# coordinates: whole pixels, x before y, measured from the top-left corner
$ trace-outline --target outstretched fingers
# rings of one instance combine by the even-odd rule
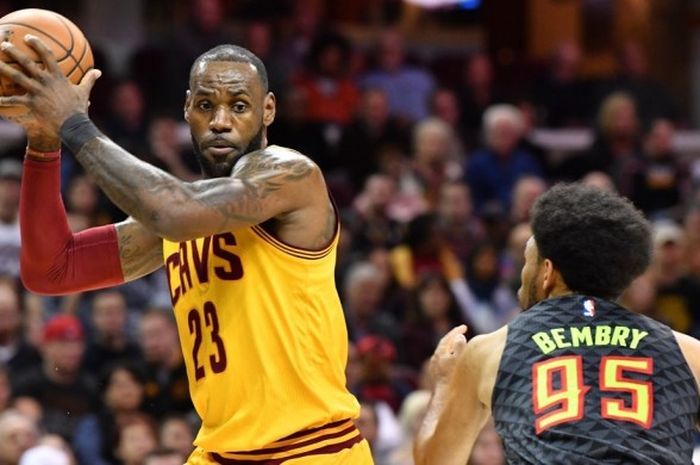
[[[36,79],[40,79],[40,77],[44,72],[39,65],[26,54],[10,42],[6,41],[1,43],[0,44],[0,49],[22,67],[26,72],[25,74]]]
[[[20,86],[28,91],[36,91],[38,88],[38,83],[34,80],[27,76],[17,68],[11,66],[4,62],[0,61],[0,74],[8,78]]]
[[[56,76],[64,76],[53,53],[39,38],[28,33],[25,37],[25,42],[36,51],[50,73]]]

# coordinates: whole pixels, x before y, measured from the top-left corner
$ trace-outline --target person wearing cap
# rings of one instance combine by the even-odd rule
[[[13,159],[5,159],[0,162],[0,274],[7,274],[14,277],[19,277],[20,247],[20,231],[18,217],[19,206],[20,184],[22,169],[21,163]]]
[[[668,220],[654,222],[652,231],[653,251],[650,274],[657,288],[657,295],[654,307],[654,317],[662,321],[675,330],[689,334],[695,337],[700,336],[700,282],[696,279],[689,275],[686,262],[687,256],[687,240],[683,229],[677,223]]]
[[[48,321],[44,327],[40,349],[43,359],[42,365],[28,371],[16,381],[13,391],[16,397],[31,397],[43,406],[43,427],[47,432],[57,434],[70,441],[76,425],[83,416],[94,411],[97,404],[97,393],[95,383],[81,368],[85,345],[85,339],[82,325],[76,317],[69,315],[59,315]]]

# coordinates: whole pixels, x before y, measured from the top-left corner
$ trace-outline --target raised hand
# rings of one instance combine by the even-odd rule
[[[448,332],[439,342],[430,361],[429,370],[431,382],[433,386],[446,382],[454,370],[459,356],[466,346],[466,339],[465,334],[467,330],[467,325],[459,325]]]
[[[60,69],[52,51],[36,36],[26,35],[25,42],[37,52],[44,66],[37,64],[28,56],[9,42],[0,42],[0,48],[20,65],[22,69],[16,69],[0,61],[0,73],[7,77],[26,90],[26,94],[0,97],[0,115],[25,127],[29,136],[40,134],[46,137],[59,138],[61,124],[75,113],[86,113],[89,105],[89,94],[95,82],[101,74],[99,70],[89,70],[78,85],[72,84]],[[23,105],[30,111],[21,117],[3,116],[2,107]]]

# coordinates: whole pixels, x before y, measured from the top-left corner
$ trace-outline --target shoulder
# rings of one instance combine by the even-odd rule
[[[270,174],[281,175],[290,180],[301,179],[308,177],[314,174],[319,175],[321,174],[319,167],[307,156],[297,151],[290,148],[273,145],[263,149],[252,152],[243,156],[233,169],[231,175],[233,177],[249,178],[258,175],[265,176]]]
[[[508,330],[507,325],[493,332],[476,336],[468,341],[466,348],[461,356],[460,364],[462,369],[472,374],[478,381],[478,396],[482,403],[490,407],[492,393],[499,367],[501,358],[505,344]]]

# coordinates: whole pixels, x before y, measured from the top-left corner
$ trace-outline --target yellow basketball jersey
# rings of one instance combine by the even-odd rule
[[[203,423],[195,441],[196,445],[209,452],[225,453],[266,449],[273,450],[278,444],[290,449],[298,432],[318,428],[330,424],[336,426],[359,414],[359,403],[346,389],[344,369],[347,359],[347,333],[341,305],[335,288],[334,271],[338,232],[330,246],[321,251],[308,251],[289,246],[277,240],[259,225],[230,232],[180,243],[163,242],[165,264],[182,348],[186,362],[192,399]]]

